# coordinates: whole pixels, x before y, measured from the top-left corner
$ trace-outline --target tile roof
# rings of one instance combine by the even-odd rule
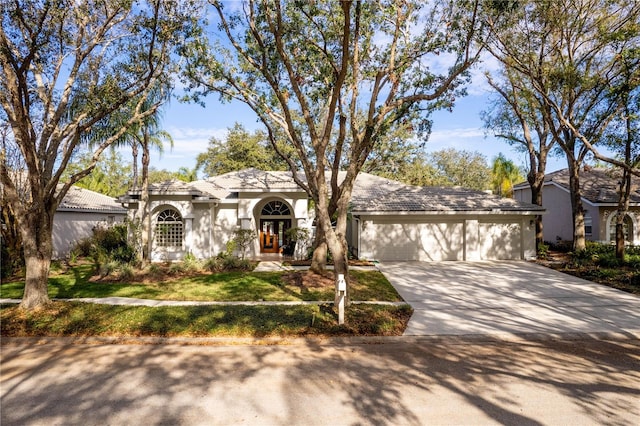
[[[422,187],[407,185],[397,181],[361,172],[356,179],[352,196],[353,211],[364,212],[394,212],[481,211],[501,210],[508,211],[542,211],[542,207],[481,192],[459,188]],[[231,172],[203,180],[187,183],[176,181],[165,182],[152,187],[158,193],[184,193],[191,190],[190,194],[216,197],[221,200],[228,199],[237,199],[237,192],[256,192],[267,191],[280,192],[303,191],[293,180],[291,172],[285,171],[262,171],[252,168],[235,172]],[[343,180],[346,172],[340,172],[339,180]]]
[[[199,191],[190,183],[185,182],[175,179],[165,181],[156,183],[154,183],[149,185],[149,189],[150,193],[163,194],[189,194],[198,195]]]
[[[63,211],[92,211],[101,212],[126,213],[126,209],[116,202],[114,198],[97,192],[75,186],[72,186],[67,193],[58,207],[58,210]]]
[[[231,191],[251,191],[278,190],[301,190],[293,180],[291,171],[263,171],[253,168],[249,168],[240,171],[227,173],[210,178],[206,180],[220,187],[225,188]]]
[[[543,211],[543,207],[507,198],[458,187],[423,187],[407,185],[394,181],[366,174],[360,174],[357,179],[352,198],[353,212],[445,212],[468,211]]]
[[[595,204],[602,203],[618,203],[618,186],[622,171],[618,169],[586,168],[580,171],[580,182],[582,197]],[[569,191],[569,173],[568,169],[563,169],[555,172],[549,173],[545,176],[545,182],[554,182]],[[632,176],[632,188],[630,200],[631,203],[640,203],[640,178]]]

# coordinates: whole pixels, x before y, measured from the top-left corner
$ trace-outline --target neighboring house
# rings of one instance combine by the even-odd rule
[[[455,188],[416,187],[361,172],[357,179],[353,192],[348,235],[349,249],[360,258],[372,260],[432,260],[528,259],[535,257],[534,216],[543,212],[541,207],[479,192]],[[182,259],[188,252],[199,258],[209,258],[225,250],[236,229],[255,230],[256,238],[249,255],[257,256],[263,253],[278,253],[287,242],[285,231],[293,226],[313,230],[314,212],[307,195],[293,180],[290,172],[271,172],[247,169],[189,183],[174,181],[150,185],[148,224],[142,231],[149,233],[151,260],[157,261]],[[130,219],[141,218],[140,191],[131,191],[118,200],[130,209]]]
[[[606,242],[615,241],[615,219],[619,196],[618,189],[620,172],[613,170],[597,168],[586,168],[580,172],[580,183],[582,194],[582,201],[585,214],[585,231],[587,240]],[[550,242],[561,240],[571,241],[573,237],[573,220],[569,187],[569,173],[567,168],[546,175],[543,187],[543,206],[546,210],[543,220],[544,240]],[[627,242],[634,244],[640,244],[640,230],[638,226],[640,222],[640,179],[633,177],[629,211],[625,218],[625,238]],[[531,201],[531,191],[527,182],[514,186],[514,198],[524,201]]]
[[[76,242],[91,236],[94,228],[100,225],[109,225],[126,220],[127,210],[117,203],[114,198],[89,190],[78,187],[72,186],[58,207],[54,216],[52,238],[53,236],[53,259],[63,258],[69,255],[70,250]]]

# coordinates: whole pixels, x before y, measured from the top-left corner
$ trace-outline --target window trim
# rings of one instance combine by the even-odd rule
[[[172,208],[166,208],[158,213],[154,230],[154,242],[157,247],[169,249],[173,248],[182,249],[184,245],[184,222],[182,217],[176,209]]]

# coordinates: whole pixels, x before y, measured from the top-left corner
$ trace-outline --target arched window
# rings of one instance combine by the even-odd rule
[[[629,242],[633,242],[633,222],[630,216],[626,214],[623,223],[623,229],[624,237],[625,241]],[[614,242],[616,239],[616,220],[615,215],[610,222],[609,237],[609,241]]]
[[[291,214],[289,209],[287,205],[280,201],[271,201],[264,206],[261,213],[264,216],[287,216]]]
[[[158,247],[182,247],[183,237],[183,224],[181,215],[176,210],[170,209],[166,209],[158,214],[155,230],[155,242]]]

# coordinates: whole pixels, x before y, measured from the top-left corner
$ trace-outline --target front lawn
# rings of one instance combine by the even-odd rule
[[[407,305],[398,306],[353,304],[346,309],[346,326],[337,326],[337,313],[331,303],[316,305],[276,306],[179,306],[163,307],[117,306],[54,301],[44,309],[32,312],[19,309],[16,305],[2,305],[0,313],[1,336],[99,336],[234,337],[369,335],[402,335],[413,310]],[[137,275],[133,281],[122,281],[95,275],[91,264],[78,264],[65,271],[53,272],[49,280],[49,294],[52,299],[81,298],[123,297],[164,300],[221,301],[334,301],[333,272],[320,276],[305,271],[275,272],[231,272],[209,273],[198,272],[159,276],[155,271],[155,280]],[[350,271],[351,297],[353,301],[380,301],[397,302],[403,300],[379,271]],[[0,284],[0,298],[18,299],[22,297],[24,281],[14,281]]]
[[[318,276],[307,271],[287,272],[233,272],[180,274],[180,276],[157,276],[156,280],[142,279],[137,280],[142,282],[114,281],[108,277],[101,279],[95,275],[93,266],[89,264],[81,264],[72,267],[65,271],[51,274],[49,281],[49,297],[54,298],[85,298],[124,297],[159,300],[228,301],[332,301],[334,297],[333,278],[332,272],[328,271],[325,276]],[[363,301],[403,301],[393,287],[379,271],[350,271],[351,283],[351,299]],[[0,284],[0,298],[9,298],[18,299],[22,297],[24,286],[23,280]]]

